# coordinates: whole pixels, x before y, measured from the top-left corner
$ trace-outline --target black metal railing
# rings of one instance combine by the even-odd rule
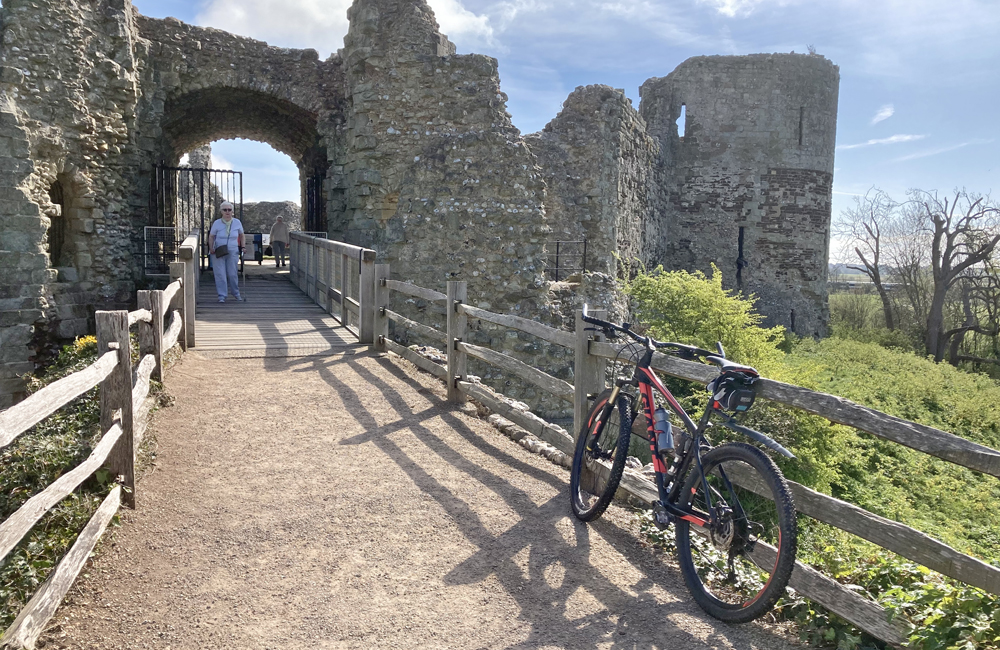
[[[587,240],[580,241],[551,241],[546,244],[547,252],[545,273],[549,280],[559,281],[577,273],[587,272]]]
[[[179,233],[188,233],[195,229],[201,230],[202,269],[208,268],[208,236],[212,221],[219,216],[219,207],[223,201],[233,202],[237,218],[243,219],[243,177],[240,171],[156,165],[151,181],[150,196],[150,214],[149,225],[162,228],[177,228]]]

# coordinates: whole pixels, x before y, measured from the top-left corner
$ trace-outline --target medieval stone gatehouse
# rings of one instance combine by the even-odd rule
[[[263,141],[292,157],[303,179],[321,178],[327,229],[331,236],[375,248],[397,277],[440,289],[447,278],[468,280],[472,299],[490,308],[549,319],[559,317],[542,265],[547,240],[588,238],[594,269],[618,274],[616,258],[691,270],[718,264],[730,286],[759,294],[768,320],[808,335],[823,334],[826,320],[826,269],[838,84],[838,69],[823,57],[800,55],[696,58],[642,87],[642,106],[636,112],[622,92],[601,86],[578,89],[544,131],[524,138],[510,121],[494,58],[456,54],[423,0],[355,0],[344,49],[323,62],[313,50],[288,50],[227,33],[139,15],[128,0],[3,0],[0,27],[0,408],[16,401],[42,339],[81,335],[91,329],[94,308],[125,308],[143,275],[138,259],[142,227],[149,223],[150,183],[155,163],[176,165],[183,154],[214,140],[237,137]],[[675,124],[683,109],[687,125]]]

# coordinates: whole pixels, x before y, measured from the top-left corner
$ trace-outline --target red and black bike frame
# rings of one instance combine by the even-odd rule
[[[709,513],[693,512],[675,506],[681,487],[681,480],[687,473],[691,463],[695,462],[704,483],[706,498],[712,499],[702,470],[701,449],[704,438],[703,432],[713,408],[710,403],[697,426],[672,394],[650,368],[654,348],[647,343],[646,352],[636,365],[633,377],[629,380],[619,379],[601,417],[605,422],[616,404],[622,385],[637,386],[647,424],[646,438],[649,442],[655,474],[655,481],[660,502],[666,511],[673,517],[679,518],[701,527],[709,526],[712,508],[709,502]],[[659,451],[653,416],[656,406],[654,391],[659,393],[673,412],[681,419],[689,435],[690,442],[669,467],[662,460]],[[668,480],[673,479],[668,491]]]

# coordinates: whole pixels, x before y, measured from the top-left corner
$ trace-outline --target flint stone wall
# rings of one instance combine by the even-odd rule
[[[289,50],[225,32],[139,16],[128,0],[4,0],[0,22],[0,408],[18,397],[18,375],[35,367],[44,339],[75,336],[91,328],[93,309],[128,307],[142,278],[138,255],[143,225],[150,225],[149,190],[154,164],[177,165],[181,155],[217,139],[241,137],[264,141],[293,158],[302,179],[320,179],[325,229],[341,240],[375,248],[394,276],[443,291],[447,279],[468,280],[471,303],[494,311],[516,313],[554,325],[568,324],[582,299],[622,310],[607,283],[633,270],[612,261],[614,257],[695,270],[717,261],[732,286],[739,227],[745,228],[742,282],[761,296],[763,312],[786,325],[795,309],[797,332],[821,332],[825,323],[825,280],[837,84],[837,68],[820,57],[777,56],[693,58],[667,77],[646,82],[638,113],[620,92],[603,86],[577,90],[545,131],[524,139],[510,121],[494,58],[456,54],[424,0],[354,0],[344,50],[322,62],[313,50]],[[542,273],[547,239],[590,239],[595,271],[576,285],[550,285]],[[540,352],[533,343],[479,328],[474,338],[515,354],[565,376],[569,361],[559,352]],[[681,140],[674,124],[682,102],[688,106],[688,131]],[[399,310],[421,311],[411,300]]]
[[[288,226],[290,231],[301,230],[301,210],[298,204],[290,201],[283,202],[252,202],[244,204],[242,222],[246,232],[269,234],[277,216],[282,216],[284,223]]]
[[[758,296],[757,307],[771,325],[779,324],[803,336],[825,336],[828,312],[826,287],[839,72],[837,67],[819,55],[769,55],[696,57],[685,62],[667,77],[650,79],[642,86],[640,111],[635,111],[622,93],[602,85],[578,88],[565,102],[562,112],[540,132],[526,138],[542,166],[547,185],[546,212],[557,239],[586,237],[593,269],[624,276],[634,271],[635,264],[615,265],[615,253],[623,260],[671,270],[700,270],[710,274],[713,263],[723,274],[725,287]],[[683,135],[677,129],[683,105],[687,121]]]
[[[804,336],[825,336],[828,318],[827,289],[828,255],[839,78],[839,68],[820,55],[763,54],[746,56],[712,56],[691,58],[666,77],[651,79],[642,85],[640,113],[661,145],[660,165],[666,178],[662,261],[666,268],[709,271],[713,262],[724,274],[725,286],[759,296],[758,308],[771,325],[780,324]],[[676,124],[683,104],[686,108],[686,132],[681,138]],[[738,268],[742,282],[736,282]]]

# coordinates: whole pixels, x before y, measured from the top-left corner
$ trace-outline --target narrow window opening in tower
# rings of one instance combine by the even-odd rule
[[[804,107],[800,107],[799,121],[798,130],[798,143],[801,147],[804,142]]]
[[[680,114],[676,122],[678,130],[678,134],[680,138],[684,138],[686,134],[687,115],[686,114],[686,104],[681,104]]]
[[[64,191],[61,181],[56,180],[48,190],[50,200],[57,208],[56,214],[51,217],[48,235],[47,252],[50,259],[50,264],[52,268],[66,265],[66,255],[64,251],[67,231]]]
[[[736,278],[738,291],[742,292],[744,288],[743,285],[743,269],[747,264],[744,255],[745,227],[739,227],[738,244],[738,257],[736,261]]]
[[[795,332],[795,310],[793,309],[790,313],[790,328],[793,333]]]

